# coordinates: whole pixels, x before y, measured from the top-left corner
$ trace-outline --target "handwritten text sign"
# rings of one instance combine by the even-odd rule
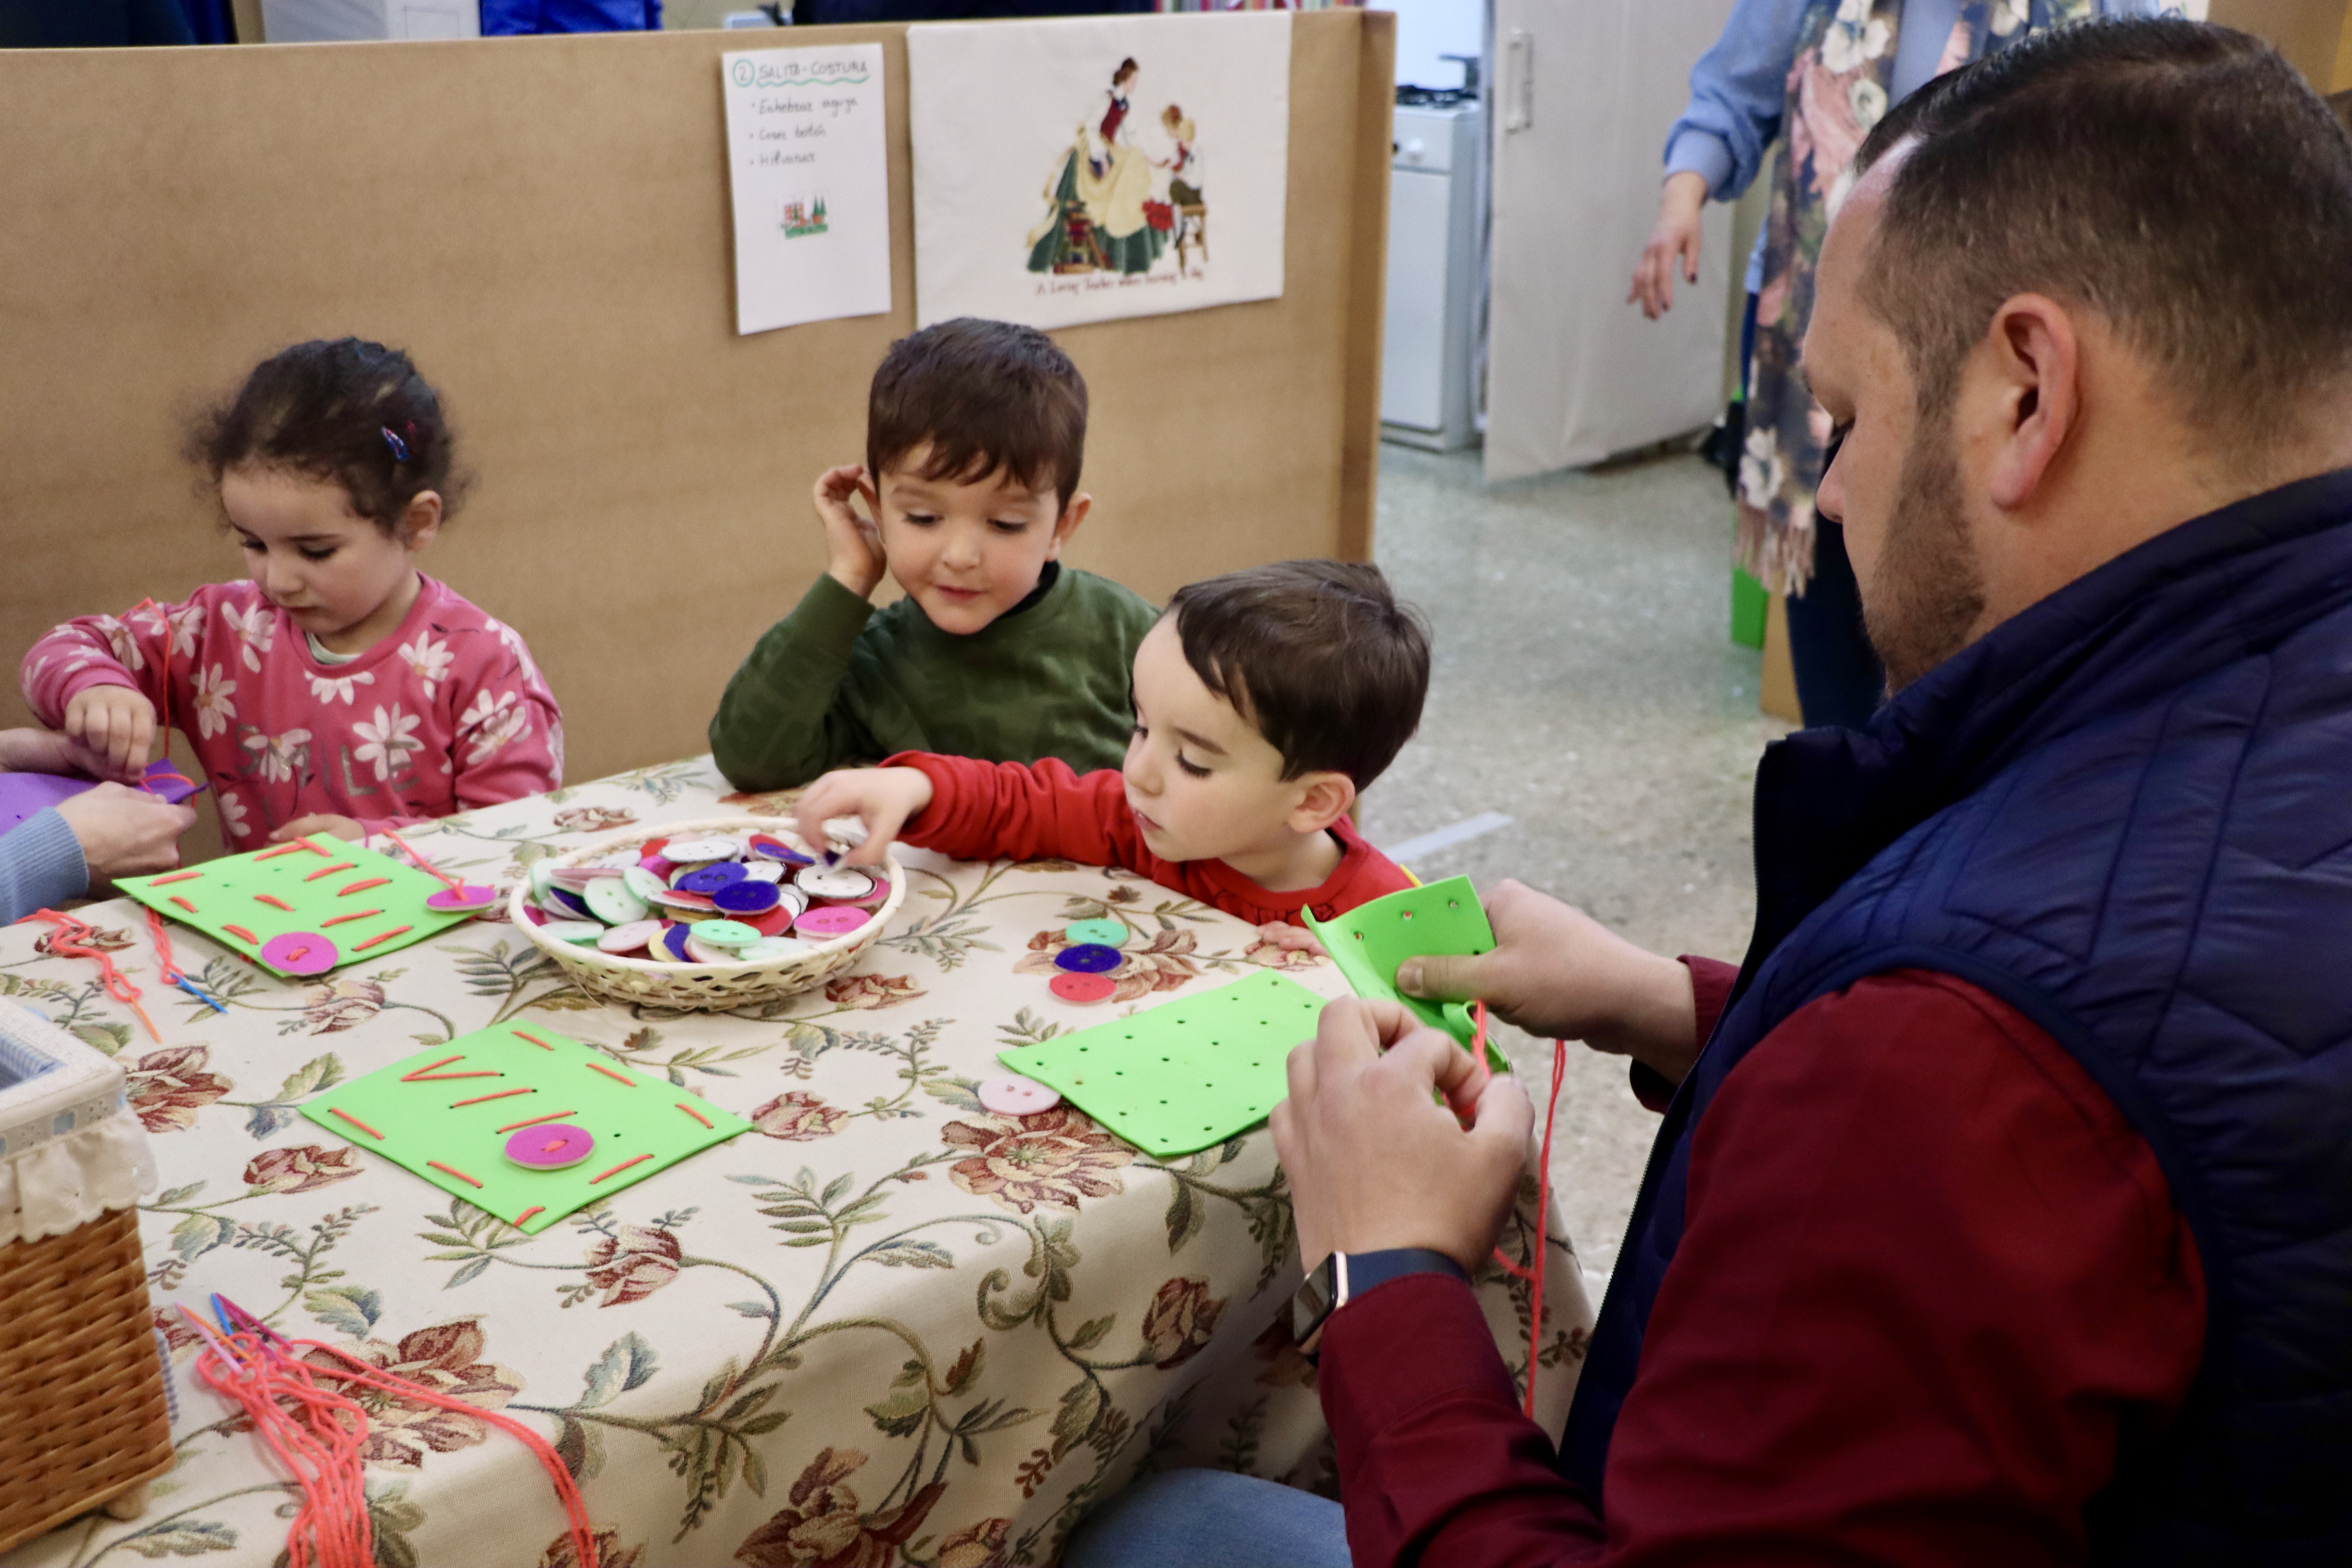
[[[746,334],[814,321],[887,312],[891,306],[888,200],[881,47],[869,44],[725,54],[722,72],[734,229],[738,331]]]

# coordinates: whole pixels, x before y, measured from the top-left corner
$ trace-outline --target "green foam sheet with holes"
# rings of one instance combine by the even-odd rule
[[[509,1024],[457,1037],[310,1100],[300,1113],[352,1145],[373,1152],[511,1225],[534,1205],[542,1211],[519,1225],[525,1233],[537,1233],[581,1208],[748,1130],[750,1123],[679,1088],[639,1072],[597,1050],[543,1027]],[[554,1113],[593,1134],[596,1143],[587,1162],[559,1171],[530,1171],[506,1159],[507,1127]],[[455,1056],[438,1073],[493,1073],[495,1077],[448,1077],[404,1081],[405,1076]],[[597,1182],[594,1177],[644,1152],[655,1157]],[[480,1187],[433,1167],[435,1160],[478,1180]],[[339,1110],[381,1134],[381,1139],[333,1113]],[[467,1105],[455,1103],[493,1093],[504,1097]],[[681,1105],[712,1123],[706,1128]]]
[[[1040,1044],[998,1053],[1009,1069],[1048,1086],[1121,1137],[1161,1159],[1184,1154],[1215,1144],[1262,1121],[1287,1092],[1286,1058],[1293,1047],[1313,1037],[1324,998],[1278,973],[1265,973]]]
[[[1397,969],[1407,959],[1428,955],[1474,955],[1490,951],[1496,942],[1469,878],[1460,877],[1404,889],[1362,904],[1328,921],[1318,921],[1310,911],[1304,916],[1359,997],[1399,1002],[1430,1027],[1445,1030],[1467,1049],[1475,1037],[1475,1022],[1466,1004],[1435,1002],[1402,995],[1393,984]],[[1507,1060],[1490,1042],[1489,1065],[1496,1071],[1509,1071]]]
[[[317,848],[277,847],[201,863],[190,877],[177,871],[118,881],[120,890],[172,920],[194,927],[257,965],[283,974],[260,957],[260,948],[277,935],[296,932],[320,934],[336,944],[335,966],[378,959],[471,918],[468,914],[430,910],[424,900],[445,885],[429,874],[358,845],[323,835],[308,842]],[[260,900],[264,894],[291,906],[289,912]],[[311,879],[317,872],[347,863],[351,868]],[[252,935],[250,941],[226,929],[232,925]],[[340,918],[372,910],[363,920]],[[373,889],[356,885],[383,878]]]

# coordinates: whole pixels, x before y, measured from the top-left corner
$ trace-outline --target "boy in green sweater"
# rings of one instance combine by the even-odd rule
[[[962,318],[922,330],[894,344],[872,381],[866,463],[827,469],[814,488],[830,562],[791,615],[770,628],[730,681],[708,732],[719,769],[741,790],[794,787],[845,763],[916,751],[1025,763],[1056,756],[1081,772],[1120,765],[1133,725],[1128,674],[1137,648],[1159,617],[1155,607],[1118,584],[1061,565],[1057,556],[1086,517],[1091,499],[1078,490],[1088,395],[1076,366],[1042,331],[1002,322]],[[887,568],[907,596],[878,611],[869,602]]]

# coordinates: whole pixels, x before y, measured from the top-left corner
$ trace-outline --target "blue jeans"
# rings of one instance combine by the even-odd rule
[[[1251,1477],[1204,1469],[1180,1469],[1143,1479],[1096,1510],[1072,1537],[1063,1561],[1066,1568],[1349,1568],[1342,1507],[1311,1493]]]

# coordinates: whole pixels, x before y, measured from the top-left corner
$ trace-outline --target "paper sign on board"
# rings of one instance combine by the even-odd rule
[[[1284,11],[915,26],[908,33],[919,325],[972,314],[1045,328],[1280,297],[1284,284],[1291,14]]]
[[[733,220],[739,333],[748,334],[814,321],[883,313],[891,308],[889,225],[882,55],[879,44],[727,53],[721,58]]]

